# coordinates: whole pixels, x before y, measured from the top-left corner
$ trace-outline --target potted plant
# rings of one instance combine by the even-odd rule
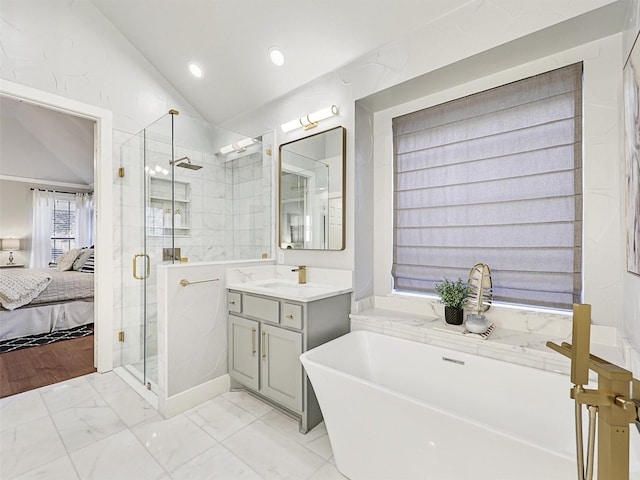
[[[440,297],[441,301],[445,306],[445,319],[446,323],[456,325],[462,324],[464,317],[463,312],[463,308],[467,302],[470,291],[470,286],[460,278],[455,282],[450,281],[445,278],[442,283],[436,284],[435,291]]]

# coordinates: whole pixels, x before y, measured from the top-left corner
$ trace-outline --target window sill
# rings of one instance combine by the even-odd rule
[[[544,370],[567,374],[571,371],[569,360],[546,347],[547,340],[557,343],[571,342],[572,326],[572,315],[565,313],[550,313],[494,306],[485,314],[489,322],[497,327],[488,339],[483,340],[476,337],[459,335],[439,330],[444,324],[444,307],[435,297],[429,298],[422,295],[408,295],[396,293],[388,296],[376,296],[357,303],[351,316],[351,330],[363,329],[420,342]],[[592,353],[620,365],[622,357],[614,328],[592,325]]]

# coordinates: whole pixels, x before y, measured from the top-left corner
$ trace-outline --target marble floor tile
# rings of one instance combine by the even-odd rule
[[[119,376],[113,371],[109,371],[111,372],[91,374],[85,377],[90,384],[94,387],[96,391],[102,395],[104,394],[108,395],[117,392],[129,389],[129,385]]]
[[[261,418],[262,421],[277,430],[288,438],[295,441],[326,460],[330,459],[333,455],[327,432],[323,421],[306,434],[299,433],[299,422],[296,420],[274,409],[272,411]]]
[[[61,437],[66,447],[69,452],[73,451],[88,445],[127,428],[126,426],[112,410],[110,407],[105,406],[103,407],[76,407],[67,409],[52,415],[52,418]]]
[[[11,478],[34,469],[66,455],[66,451],[57,431],[50,417],[43,417],[27,423],[23,423],[10,430],[0,431],[0,479]]]
[[[255,421],[256,417],[228,400],[221,395],[185,413],[187,417],[218,441],[222,441],[239,430]]]
[[[0,399],[0,431],[10,430],[23,423],[27,423],[36,419],[48,416],[49,412],[38,390],[33,390]]]
[[[216,444],[215,440],[208,435],[184,415],[179,415],[166,420],[161,417],[157,417],[146,421],[131,428],[133,433],[160,464],[168,471],[172,470],[187,462]]]
[[[67,455],[58,459],[34,469],[13,479],[14,480],[78,480],[79,478],[71,461]]]
[[[283,435],[260,420],[257,420],[223,442],[224,446],[246,463],[260,475],[267,479],[293,480],[308,479],[325,461],[299,444]]]
[[[126,389],[115,391],[105,391],[102,395],[106,402],[125,424],[130,427],[158,415],[157,410],[143,398],[127,385]]]
[[[222,397],[234,403],[258,418],[259,418],[273,410],[273,408],[264,402],[259,400],[245,391],[240,390],[238,391],[230,391],[223,394]]]
[[[344,478],[336,471],[325,427],[321,424],[306,435],[299,434],[298,422],[245,392],[228,392],[171,419],[163,419],[155,409],[116,375],[96,373],[0,400],[0,478],[11,480],[43,479],[50,480],[187,480],[242,480],[286,479],[340,480]]]
[[[79,476],[83,480],[158,480],[167,474],[163,469],[132,433],[127,429],[69,454]]]
[[[104,400],[92,386],[84,376],[75,378],[71,380],[55,384],[40,389],[40,392],[49,411],[52,414],[68,408],[79,407],[106,406],[106,402]]]
[[[173,480],[261,480],[263,478],[221,444],[218,444],[211,448],[175,470],[170,473]]]
[[[336,466],[330,463],[326,463],[310,477],[309,480],[343,480],[348,479],[344,476],[337,470]]]
[[[327,434],[320,436],[315,439],[305,443],[304,446],[312,452],[326,460],[331,460],[333,456],[333,452],[329,438]]]

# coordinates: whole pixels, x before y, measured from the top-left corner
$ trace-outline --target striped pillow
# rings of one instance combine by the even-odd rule
[[[80,272],[87,273],[94,273],[94,253],[92,253],[86,260],[83,265],[82,265],[78,271]]]

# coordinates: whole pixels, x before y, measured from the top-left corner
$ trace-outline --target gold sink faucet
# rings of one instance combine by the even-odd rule
[[[298,283],[301,284],[306,284],[306,266],[302,265],[295,269],[292,269],[292,272],[298,272]]]

